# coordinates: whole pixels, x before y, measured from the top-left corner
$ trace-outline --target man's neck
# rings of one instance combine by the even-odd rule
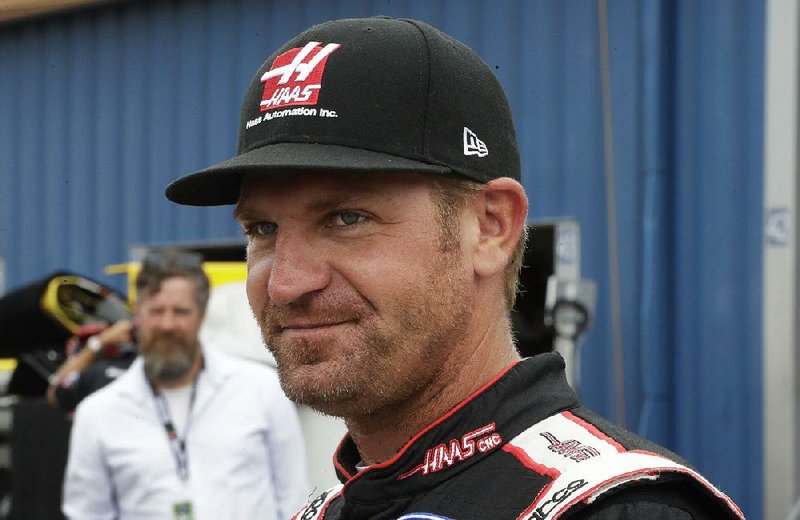
[[[414,436],[492,380],[511,364],[521,359],[511,344],[509,336],[507,346],[492,349],[491,355],[487,355],[485,349],[478,349],[464,363],[451,365],[460,367],[459,372],[446,374],[447,378],[435,387],[428,387],[425,392],[406,402],[389,409],[365,416],[345,418],[349,433],[356,445],[365,464],[375,464],[391,459]]]

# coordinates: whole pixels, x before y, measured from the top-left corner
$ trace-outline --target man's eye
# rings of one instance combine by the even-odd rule
[[[334,225],[347,226],[351,226],[362,222],[365,218],[364,216],[358,213],[354,212],[340,212],[335,215],[334,220]]]
[[[261,222],[251,225],[247,231],[251,235],[263,236],[276,234],[277,228],[277,224],[270,222]]]

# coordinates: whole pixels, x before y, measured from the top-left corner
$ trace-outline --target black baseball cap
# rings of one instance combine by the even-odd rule
[[[483,183],[502,176],[520,180],[520,161],[513,121],[506,96],[493,72],[470,48],[431,26],[417,20],[378,17],[329,21],[310,28],[283,45],[259,67],[243,99],[237,157],[179,178],[166,188],[166,198],[180,204],[203,206],[234,204],[238,199],[242,176],[247,173],[278,174],[293,171],[404,172],[457,175]]]

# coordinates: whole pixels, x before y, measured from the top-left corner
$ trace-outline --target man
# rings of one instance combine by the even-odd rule
[[[136,357],[135,346],[132,341],[133,335],[133,327],[130,320],[119,320],[112,324],[94,324],[83,326],[68,342],[67,350],[71,353],[51,378],[46,393],[47,400],[53,407],[71,415],[79,403],[87,396],[115,380],[127,370]],[[73,352],[73,347],[81,348]]]
[[[475,519],[628,518],[711,519],[743,517],[733,502],[672,454],[609,423],[581,406],[565,381],[563,360],[551,353],[520,361],[509,323],[524,244],[527,199],[520,182],[519,154],[507,99],[491,71],[470,49],[430,26],[414,20],[370,19],[332,21],[309,29],[281,47],[258,70],[243,102],[238,157],[177,180],[167,188],[168,199],[190,205],[236,204],[235,215],[247,235],[248,296],[266,340],[277,361],[282,386],[292,400],[345,419],[349,431],[333,458],[341,485],[319,494],[294,519]]]
[[[303,442],[295,409],[280,390],[277,376],[268,368],[201,347],[198,336],[209,294],[209,282],[198,258],[168,251],[147,256],[136,282],[137,298],[134,321],[140,356],[122,377],[83,400],[75,412],[63,496],[63,510],[68,518],[77,518],[284,519],[308,499]]]

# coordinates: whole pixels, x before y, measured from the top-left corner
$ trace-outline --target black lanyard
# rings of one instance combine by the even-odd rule
[[[188,411],[184,434],[182,438],[178,435],[174,425],[167,401],[161,392],[152,387],[157,412],[166,432],[169,444],[175,460],[178,477],[185,482],[189,479],[189,466],[188,455],[186,447],[186,440],[188,436],[197,387],[197,376],[192,386]]]

